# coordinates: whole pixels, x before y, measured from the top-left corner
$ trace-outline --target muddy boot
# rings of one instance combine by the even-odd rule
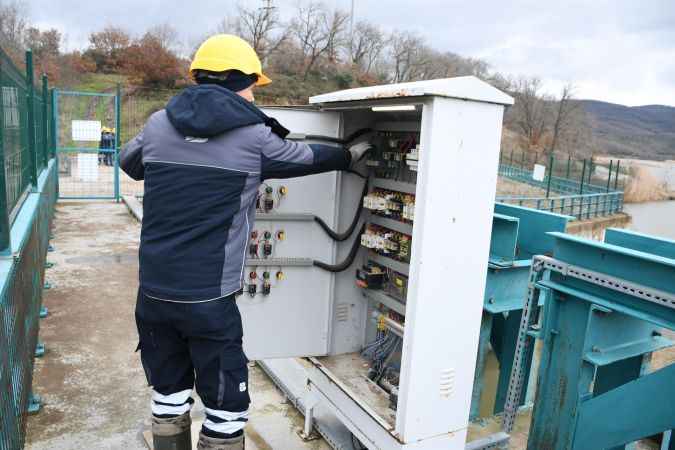
[[[244,450],[244,443],[245,439],[243,434],[234,438],[224,439],[214,438],[204,435],[204,433],[200,433],[197,450]]]
[[[160,418],[153,416],[152,421],[153,446],[154,450],[192,450],[191,429],[191,422],[190,413],[187,412],[179,416],[170,418]]]

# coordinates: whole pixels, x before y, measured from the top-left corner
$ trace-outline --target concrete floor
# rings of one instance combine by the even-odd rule
[[[122,203],[58,203],[56,215],[53,245],[55,250],[47,259],[57,265],[47,271],[47,279],[53,286],[46,294],[44,303],[49,309],[49,316],[41,321],[40,338],[46,345],[47,351],[43,358],[36,359],[34,391],[43,397],[43,407],[39,413],[29,417],[26,448],[31,450],[108,449],[134,450],[147,448],[142,433],[149,428],[149,393],[138,356],[134,351],[138,340],[133,315],[137,286],[137,252],[140,228]],[[250,368],[250,387],[253,404],[250,424],[247,428],[247,449],[303,449],[326,450],[330,448],[321,440],[305,444],[295,433],[302,428],[302,416],[295,410],[258,367]],[[203,418],[203,407],[197,403],[193,409],[193,418],[196,422]]]
[[[45,304],[49,309],[49,316],[41,321],[40,338],[46,345],[46,355],[35,363],[34,391],[43,397],[43,406],[39,414],[29,417],[26,448],[32,450],[101,449],[147,449],[142,433],[149,428],[149,393],[138,356],[134,351],[138,340],[133,315],[137,286],[137,254],[140,226],[123,205],[108,202],[92,203],[71,202],[57,204],[53,245],[56,251],[48,255],[48,260],[57,264],[47,271],[47,279],[54,287],[45,292]],[[322,439],[304,444],[296,434],[302,427],[302,417],[258,367],[252,366],[249,371],[252,400],[251,419],[247,428],[247,449],[326,450],[330,448]],[[511,449],[525,449],[529,418],[526,412],[519,420],[512,439]],[[657,368],[675,362],[675,348],[654,354],[653,367]],[[193,420],[198,423],[203,417],[203,408],[198,402],[193,409]],[[639,449],[658,449],[654,444],[640,444]],[[484,423],[483,433],[491,428],[490,423]]]

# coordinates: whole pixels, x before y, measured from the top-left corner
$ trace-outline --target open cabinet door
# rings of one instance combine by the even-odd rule
[[[245,285],[256,284],[256,294],[249,294],[247,286],[237,301],[244,325],[244,350],[250,360],[303,356],[318,356],[327,354],[329,344],[333,278],[332,274],[312,266],[312,260],[335,263],[335,247],[333,242],[314,220],[315,215],[321,218],[334,230],[337,222],[336,200],[339,178],[336,172],[322,174],[283,180],[267,180],[260,188],[262,206],[267,199],[273,201],[273,208],[267,212],[259,210],[252,231],[257,231],[259,258],[248,258],[244,276]],[[340,132],[340,115],[336,113],[294,108],[263,108],[267,114],[275,118],[292,132],[337,137]],[[272,245],[272,253],[265,258],[263,246],[266,242]],[[269,283],[269,293],[263,293],[263,283]],[[268,240],[264,239],[266,231],[272,237]]]

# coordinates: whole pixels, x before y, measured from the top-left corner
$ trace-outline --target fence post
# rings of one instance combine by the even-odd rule
[[[587,184],[591,185],[591,178],[594,171],[594,160],[592,156],[589,160],[588,180]]]
[[[9,213],[7,199],[7,188],[5,167],[4,146],[3,134],[4,132],[4,114],[0,114],[0,119],[0,256],[9,256],[12,254],[11,247],[10,232]]]
[[[570,176],[570,171],[571,159],[571,155],[568,155],[568,159],[566,171],[566,179],[569,180]]]
[[[523,149],[522,153],[521,164],[521,168],[524,169],[525,169],[525,152]]]
[[[50,140],[49,144],[50,148],[49,157],[54,158],[55,157],[56,139],[55,114],[56,114],[55,103],[55,89],[50,87],[49,94],[49,99],[52,113],[49,118],[50,136]]]
[[[614,189],[615,191],[618,190],[619,169],[620,161],[621,160],[617,160],[617,162],[615,172],[615,178]]]
[[[583,162],[581,177],[580,188],[579,194],[582,195],[583,193],[584,184],[586,169],[586,159],[584,159]]]
[[[549,198],[551,183],[553,171],[554,161],[554,157],[552,152],[549,159],[549,174],[547,182],[546,197],[547,198]]]
[[[46,74],[42,74],[42,130],[41,130],[43,137],[42,142],[43,140],[42,150],[43,162],[46,168],[49,159],[48,154],[49,142],[48,123],[48,79]]]
[[[115,112],[116,116],[115,121],[116,123],[114,159],[114,189],[115,201],[119,203],[120,197],[120,189],[119,166],[119,157],[121,137],[121,85],[119,82],[116,87],[115,106]]]
[[[613,160],[610,160],[609,172],[606,189],[606,192],[609,192],[612,174],[613,162]]]
[[[513,166],[513,162],[514,148],[512,148],[510,158],[510,164],[508,165]]]
[[[27,98],[27,121],[28,143],[29,163],[30,177],[33,191],[37,190],[37,151],[36,146],[34,100],[34,83],[33,60],[32,50],[27,50],[25,54],[26,70]]]

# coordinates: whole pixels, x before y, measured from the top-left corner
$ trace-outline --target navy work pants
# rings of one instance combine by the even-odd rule
[[[244,354],[242,344],[243,331],[241,318],[234,296],[198,303],[179,303],[157,300],[146,296],[139,290],[135,314],[138,330],[142,364],[149,384],[153,387],[152,413],[158,416],[167,417],[182,414],[190,410],[192,390],[194,386],[206,408],[206,420],[203,426],[209,431],[227,435],[238,433],[242,430],[248,417],[249,397],[247,359]]]

